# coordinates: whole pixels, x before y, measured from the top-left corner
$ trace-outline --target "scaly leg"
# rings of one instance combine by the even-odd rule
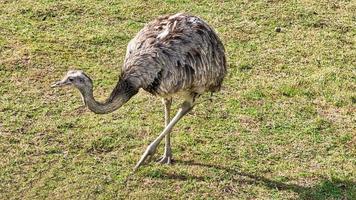
[[[184,102],[179,110],[175,116],[165,128],[161,134],[149,145],[144,153],[134,168],[134,172],[135,171],[142,165],[145,160],[149,158],[150,159],[154,154],[158,145],[167,134],[169,134],[172,129],[177,122],[186,114],[193,108],[193,99]]]
[[[165,137],[165,144],[164,153],[162,157],[158,162],[162,164],[171,164],[172,159],[172,155],[170,137],[170,131]],[[164,98],[163,101],[165,108],[165,127],[167,127],[170,121],[170,110],[172,102],[172,98]]]

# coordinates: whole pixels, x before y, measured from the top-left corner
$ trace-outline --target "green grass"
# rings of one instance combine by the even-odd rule
[[[190,199],[356,199],[356,47],[356,4],[353,0],[289,1],[266,0],[254,1],[239,0],[233,1],[114,1],[6,1],[0,1],[0,199],[111,199],[115,198]],[[223,90],[215,96],[213,102],[203,100],[173,130],[173,151],[176,162],[171,166],[150,163],[141,168],[136,174],[129,176],[133,167],[147,146],[163,129],[163,107],[160,100],[142,91],[119,110],[109,115],[96,115],[82,108],[79,93],[73,89],[51,89],[49,85],[63,76],[68,69],[82,69],[92,77],[95,83],[95,96],[102,101],[115,85],[122,65],[127,43],[146,23],[157,16],[184,11],[201,16],[217,30],[225,45],[228,57],[229,73],[225,80]],[[175,98],[174,110],[181,103]],[[275,32],[276,27],[281,27],[281,32]],[[156,158],[162,153],[162,144]]]

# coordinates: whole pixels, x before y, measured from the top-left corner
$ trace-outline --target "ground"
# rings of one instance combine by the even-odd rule
[[[22,1],[0,0],[0,199],[111,199],[115,198],[188,199],[356,199],[356,104],[356,51],[355,44],[356,2],[351,0],[320,0],[280,1],[276,0],[194,1],[183,0],[149,1],[50,1]],[[162,100],[142,91],[120,109],[111,114],[97,115],[83,108],[79,92],[73,89],[51,89],[50,84],[62,77],[68,69],[82,69],[94,79],[95,95],[99,100],[104,100],[110,93],[118,78],[128,42],[145,24],[159,15],[176,13],[183,11],[200,16],[215,28],[226,47],[229,69],[221,93],[216,93],[211,103],[208,95],[203,96],[196,107],[173,130],[173,151],[175,162],[172,166],[161,165],[151,162],[132,175],[132,169],[149,143],[162,131],[164,122]],[[180,99],[174,99],[174,111],[179,107]],[[158,159],[162,151],[162,144],[155,158]]]

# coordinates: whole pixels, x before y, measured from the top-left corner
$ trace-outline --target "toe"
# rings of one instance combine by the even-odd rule
[[[169,156],[166,156],[162,157],[159,161],[158,159],[158,163],[163,164],[171,164],[172,162],[172,158]]]

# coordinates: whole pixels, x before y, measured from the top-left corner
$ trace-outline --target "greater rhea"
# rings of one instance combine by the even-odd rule
[[[140,88],[154,95],[162,98],[165,110],[165,128],[160,134],[147,148],[134,168],[136,170],[149,158],[153,156],[159,143],[165,138],[165,145],[163,157],[159,162],[170,164],[172,160],[170,133],[174,125],[186,114],[194,107],[197,97],[206,92],[216,92],[220,90],[222,83],[227,71],[225,52],[223,44],[215,32],[208,24],[198,17],[183,13],[179,13],[174,15],[160,17],[149,23],[129,42],[123,67],[118,81],[110,96],[103,102],[96,101],[93,96],[93,84],[91,79],[83,71],[77,70],[70,70],[63,79],[52,85],[53,87],[58,86],[72,85],[79,89],[85,104],[92,112],[99,114],[103,114],[112,112],[118,109],[138,92]],[[171,121],[170,117],[170,110],[173,96],[178,96],[184,100],[180,108]]]

